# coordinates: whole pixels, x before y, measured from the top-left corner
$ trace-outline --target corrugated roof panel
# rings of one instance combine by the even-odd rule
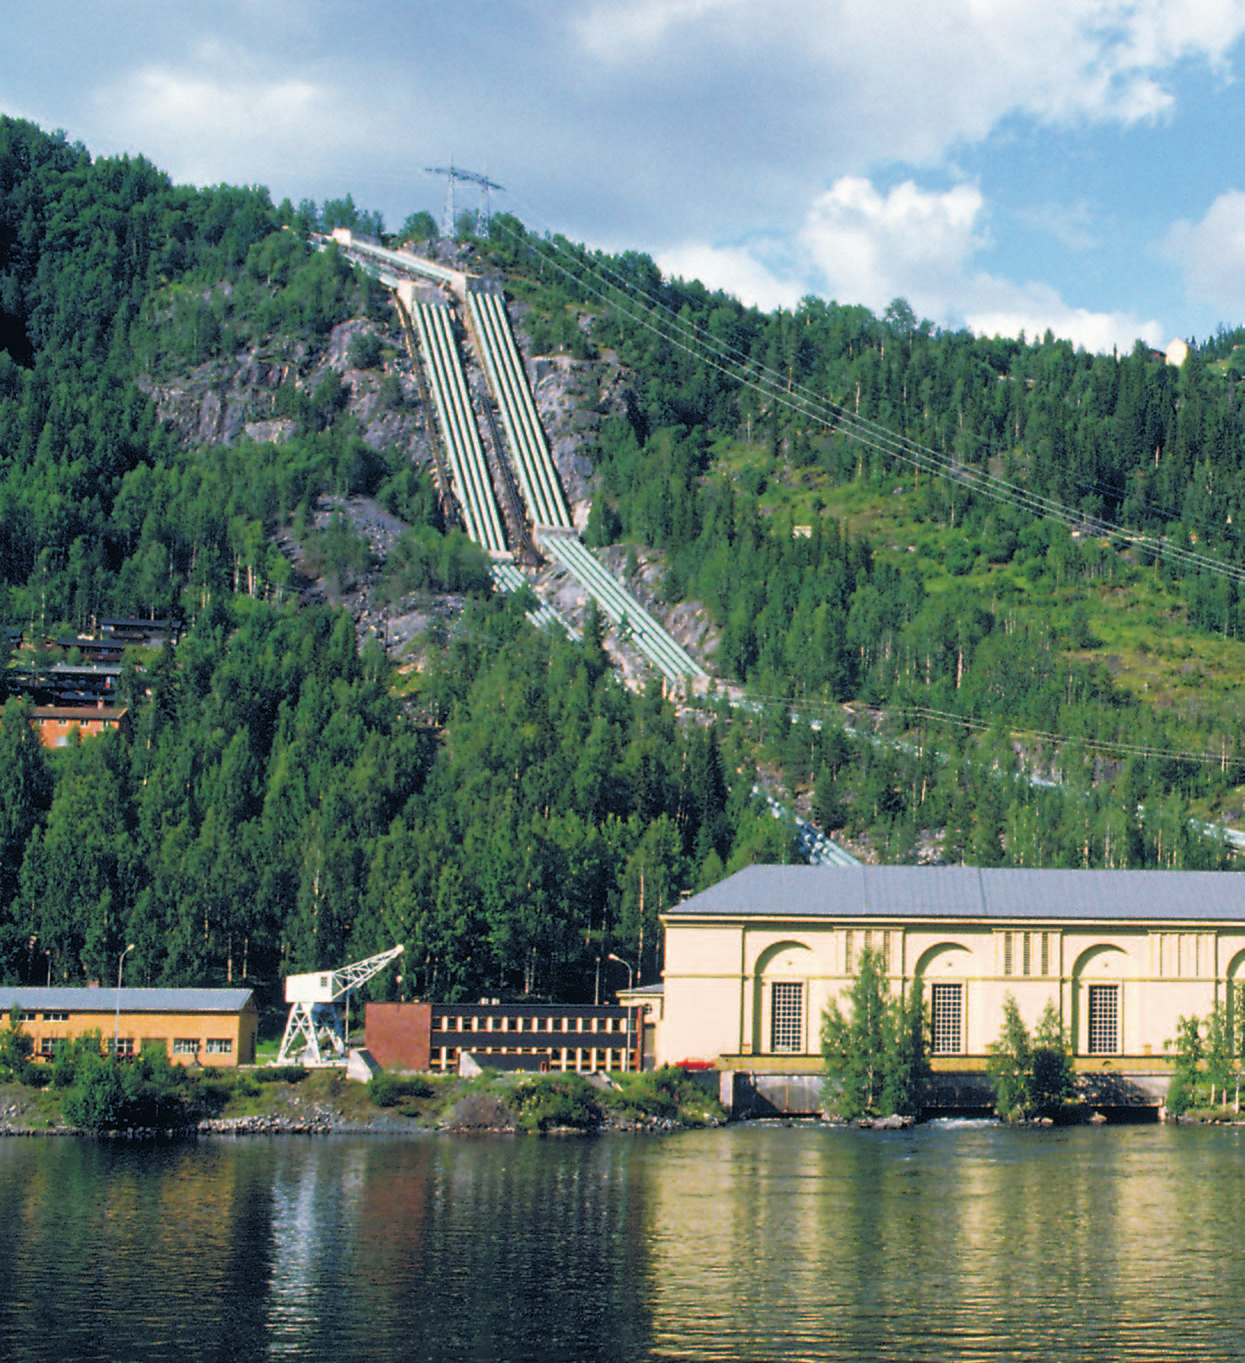
[[[16,1004],[27,1011],[115,1012],[119,998],[121,1012],[138,1012],[228,1013],[242,1010],[252,998],[252,991],[244,988],[130,988],[57,986],[47,987],[22,987],[0,986],[0,1010],[6,1012]]]
[[[1245,919],[1245,878],[1240,873],[899,866],[753,866],[672,908],[666,916],[673,919],[688,915],[739,917],[961,918],[1146,921],[1228,921]]]

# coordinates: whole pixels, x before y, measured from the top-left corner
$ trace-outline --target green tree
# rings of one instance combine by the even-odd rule
[[[1205,1056],[1206,1078],[1210,1088],[1210,1105],[1227,1106],[1229,1088],[1234,1086],[1236,1081],[1236,1049],[1230,1013],[1225,1003],[1221,1000],[1215,1006],[1207,1021],[1205,1044]]]
[[[1174,1061],[1167,1094],[1166,1107],[1171,1116],[1180,1116],[1195,1104],[1198,1071],[1204,1052],[1199,1020],[1195,1017],[1181,1016],[1178,1020],[1176,1038],[1165,1042],[1165,1049],[1174,1050]]]
[[[882,1096],[882,1111],[889,1114],[914,1115],[920,1112],[924,1083],[928,1076],[927,1033],[922,977],[916,976],[906,999],[890,999],[884,1063],[884,1082]]]
[[[1032,1040],[1021,1016],[1014,996],[1009,993],[1004,999],[1002,1029],[998,1040],[988,1045],[989,1056],[988,1070],[995,1089],[995,1106],[999,1116],[1007,1120],[1022,1120],[1031,1114],[1034,1104],[1032,1089]]]
[[[0,1078],[7,1082],[24,1082],[30,1073],[33,1038],[22,1028],[22,1013],[19,1005],[14,1004],[10,1011],[7,1024],[0,1032]]]
[[[1035,1111],[1046,1114],[1059,1109],[1067,1101],[1075,1096],[1076,1089],[1068,1034],[1063,1028],[1054,1002],[1048,999],[1035,1031],[1032,1052],[1032,1075],[1030,1088]]]
[[[409,214],[396,235],[400,243],[425,241],[435,239],[439,236],[436,220],[427,210],[419,210]]]
[[[925,1073],[925,1018],[919,983],[915,984],[908,1003],[888,995],[880,951],[868,948],[861,953],[857,973],[846,994],[851,1016],[845,1016],[837,1000],[831,1000],[822,1015],[821,1044],[825,1077],[823,1097],[827,1110],[848,1121],[859,1116],[914,1112],[919,1106],[919,1084]]]

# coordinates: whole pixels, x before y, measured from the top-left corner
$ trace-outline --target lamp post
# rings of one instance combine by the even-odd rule
[[[113,1059],[115,1064],[118,1058],[120,995],[123,965],[126,955],[135,949],[136,944],[129,944],[121,954],[119,960],[115,1004]]]
[[[632,990],[633,972],[633,968],[629,962],[615,954],[611,952],[608,958],[619,963],[624,965],[628,971],[628,992]]]

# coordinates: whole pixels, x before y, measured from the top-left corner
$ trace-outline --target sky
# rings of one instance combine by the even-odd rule
[[[1093,351],[1197,339],[1245,323],[1245,164],[1233,138],[1245,125],[1245,0],[371,0],[358,7],[318,0],[46,1],[9,8],[0,52],[0,112],[63,131],[95,155],[141,152],[180,182],[265,184],[275,201],[352,197],[395,229],[418,208],[442,215],[446,183],[425,168],[454,164],[502,184],[492,207],[592,247],[648,253],[667,275],[695,278],[764,308],[795,307],[807,294],[882,311],[897,297],[938,326],[1033,338],[1049,330]],[[458,186],[459,207],[476,206],[476,189]]]

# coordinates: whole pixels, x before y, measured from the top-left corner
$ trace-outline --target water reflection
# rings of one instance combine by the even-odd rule
[[[914,1132],[890,1134],[757,1127],[686,1139],[676,1157],[656,1162],[651,1189],[653,1318],[658,1357],[717,1359],[904,1359],[1170,1358],[1175,1337],[1213,1357],[1238,1356],[1242,1343],[1233,1312],[1243,1276],[1233,1251],[1242,1195],[1242,1134],[1146,1128],[1040,1133],[937,1124]],[[734,1147],[715,1153],[713,1141]]]
[[[890,1359],[1160,1359],[1180,1350],[1215,1359],[1242,1352],[1235,1313],[1245,1282],[1236,1246],[1245,1200],[1245,1136],[1234,1129],[1133,1128],[1041,1133],[938,1124],[912,1132],[881,1134],[761,1125],[659,1139],[257,1140],[145,1149],[60,1141],[0,1141],[0,1359],[15,1360],[311,1359],[427,1360]]]

